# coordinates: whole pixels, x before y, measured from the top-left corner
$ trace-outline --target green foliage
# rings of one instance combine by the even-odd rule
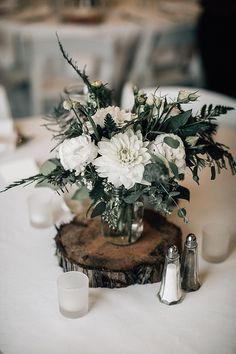
[[[97,204],[96,205],[93,210],[91,214],[91,218],[93,218],[97,216],[102,215],[106,208],[106,204],[105,202],[101,202]]]
[[[92,85],[88,77],[85,72],[85,70],[81,71],[78,67],[77,65],[69,56],[65,51],[59,39],[58,35],[57,34],[57,38],[59,46],[59,47],[63,56],[68,63],[75,71],[83,81],[84,83],[87,87],[89,91],[89,93],[93,95],[95,99],[99,102],[101,108],[102,107],[106,107],[112,104],[112,93],[110,89],[109,89],[103,84],[99,87]]]
[[[77,190],[72,197],[72,200],[77,200],[79,201],[85,199],[89,197],[89,193],[88,189],[84,186],[83,186]]]
[[[108,113],[100,127],[96,122],[94,116],[98,110],[112,105],[112,91],[100,81],[91,82],[85,71],[78,68],[77,63],[70,58],[57,37],[60,50],[64,58],[77,74],[81,82],[82,79],[88,90],[88,101],[78,102],[62,96],[58,105],[50,115],[46,117],[45,127],[53,133],[53,137],[57,141],[55,149],[67,139],[78,137],[83,134],[90,135],[92,143],[98,146],[102,139],[110,139],[119,133],[125,133],[129,128],[136,132],[140,132],[143,140],[143,149],[149,149],[150,144],[161,134],[168,134],[164,138],[164,146],[174,154],[178,154],[178,149],[182,149],[181,139],[184,146],[186,157],[185,161],[192,174],[193,180],[199,183],[199,172],[207,166],[210,170],[210,177],[213,181],[222,169],[230,168],[234,175],[236,172],[236,163],[228,148],[221,143],[215,142],[214,138],[217,128],[216,118],[234,108],[219,105],[204,105],[198,113],[194,115],[191,109],[186,111],[183,108],[183,104],[195,101],[198,97],[195,92],[188,94],[182,92],[174,99],[170,101],[166,96],[159,97],[155,94],[150,97],[135,86],[134,91],[134,102],[132,110],[132,120],[124,122],[122,127],[116,123],[116,118]],[[120,222],[119,218],[125,219],[131,229],[132,223],[132,206],[143,195],[153,207],[160,212],[168,215],[174,208],[178,208],[178,215],[187,223],[186,210],[178,205],[177,199],[190,200],[190,193],[188,189],[179,184],[184,177],[179,171],[175,158],[171,159],[168,155],[154,155],[149,152],[151,156],[149,164],[144,165],[143,181],[134,185],[131,189],[127,190],[123,186],[118,189],[108,182],[109,178],[100,176],[92,162],[83,167],[82,172],[65,170],[59,159],[49,159],[41,166],[39,174],[10,184],[5,190],[21,185],[26,185],[35,182],[37,187],[48,186],[54,189],[59,193],[66,191],[67,187],[75,184],[79,187],[72,199],[77,200],[90,197],[92,201],[91,210],[91,217],[102,216],[113,228]],[[112,203],[110,198],[119,191]]]
[[[171,147],[175,149],[177,149],[178,148],[180,144],[179,141],[169,136],[170,137],[165,137],[164,140],[165,143]]]
[[[110,137],[117,131],[117,127],[115,122],[111,116],[110,114],[107,114],[105,118],[104,125],[109,137]]]
[[[61,167],[60,161],[57,159],[50,159],[46,161],[45,161],[41,167],[40,166],[40,171],[42,175],[46,176],[51,174],[57,167]]]
[[[138,200],[143,193],[143,192],[142,188],[140,191],[140,189],[136,191],[134,191],[130,193],[125,197],[122,199],[128,204],[132,204]]]
[[[180,114],[173,117],[169,118],[162,124],[161,128],[163,132],[169,132],[176,133],[180,128],[184,127],[189,120],[192,114],[192,110],[188,110],[188,111],[180,113]]]
[[[90,198],[92,199],[94,203],[98,202],[100,200],[105,197],[104,187],[102,179],[97,179],[94,185],[94,187],[89,193]]]

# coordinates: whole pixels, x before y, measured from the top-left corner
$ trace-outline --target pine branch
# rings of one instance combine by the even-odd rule
[[[71,57],[70,59],[68,53],[66,53],[63,47],[61,42],[60,41],[58,34],[56,32],[57,39],[59,46],[61,52],[64,58],[65,58],[69,65],[73,66],[72,67],[80,77],[83,81],[89,90],[90,93],[95,93],[93,88],[84,70],[83,71],[83,72],[78,68],[76,62],[73,61]]]
[[[45,177],[41,174],[36,174],[38,175],[31,176],[27,178],[17,181],[14,182],[9,185],[3,190],[0,191],[0,193],[4,192],[15,187],[17,187],[21,185],[25,185],[25,186],[37,181],[43,177]]]
[[[197,117],[203,120],[209,119],[213,119],[221,115],[223,115],[227,113],[228,111],[233,110],[235,109],[232,107],[220,105],[213,106],[212,104],[208,105],[208,107],[205,103],[205,105],[203,105],[200,112],[200,116]]]
[[[105,118],[104,123],[105,128],[110,136],[112,135],[112,133],[117,131],[117,126],[111,115],[108,113]]]
[[[88,77],[85,72],[85,70],[81,71],[78,67],[76,63],[70,58],[68,53],[66,53],[62,45],[58,36],[58,34],[56,34],[60,50],[63,56],[68,63],[75,71],[80,77],[82,79],[84,83],[87,87],[90,94],[94,96],[95,100],[97,101],[98,107],[106,107],[110,105],[111,105],[112,99],[112,94],[111,90],[106,87],[107,86],[103,84],[99,87],[97,87],[91,84]]]

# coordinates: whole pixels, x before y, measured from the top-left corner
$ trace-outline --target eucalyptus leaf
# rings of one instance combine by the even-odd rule
[[[72,200],[81,200],[85,199],[89,197],[89,192],[87,188],[85,187],[81,187],[83,188],[78,189],[74,194],[72,197]]]
[[[40,172],[45,176],[46,176],[53,172],[58,166],[58,160],[54,159],[50,159],[50,160],[45,161],[41,167],[40,168]]]
[[[178,180],[179,176],[178,168],[175,163],[171,162],[169,162],[169,165],[171,170],[175,177],[176,178],[177,178]]]
[[[182,218],[185,218],[187,214],[186,209],[184,208],[180,208],[178,211],[178,216]]]
[[[180,143],[179,141],[169,136],[166,136],[164,139],[164,141],[166,144],[172,148],[177,149],[179,147]]]
[[[162,169],[160,165],[153,163],[146,165],[145,168],[143,178],[148,182],[153,182],[158,180],[162,174]]]
[[[138,200],[138,198],[142,195],[143,191],[144,190],[138,190],[140,191],[135,191],[131,193],[127,196],[124,199],[125,202],[129,204],[133,204],[134,202]]]
[[[103,214],[104,210],[105,212],[106,207],[106,203],[105,202],[101,202],[97,204],[94,208],[91,214],[91,218],[93,218],[102,214]]]
[[[215,166],[211,166],[211,180],[215,180],[216,176],[216,171]]]

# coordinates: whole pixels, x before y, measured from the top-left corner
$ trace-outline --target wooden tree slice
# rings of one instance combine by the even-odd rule
[[[175,244],[181,252],[181,229],[169,222],[163,217],[151,210],[145,210],[144,217],[144,231],[141,237],[137,242],[127,246],[118,246],[107,242],[101,232],[100,219],[84,220],[74,219],[71,223],[63,225],[59,228],[55,238],[59,263],[64,271],[78,270],[83,272],[88,275],[90,282],[90,287],[102,287],[115,288],[124,287],[133,284],[137,284],[152,283],[160,281],[165,258],[166,251],[171,245]]]

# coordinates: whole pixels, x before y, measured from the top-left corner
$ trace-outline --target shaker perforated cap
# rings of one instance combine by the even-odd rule
[[[177,247],[174,245],[168,248],[168,250],[167,255],[169,259],[175,259],[179,256]]]
[[[197,245],[197,241],[196,236],[192,233],[191,233],[187,235],[185,245],[187,246],[185,247],[191,248],[195,248]]]

